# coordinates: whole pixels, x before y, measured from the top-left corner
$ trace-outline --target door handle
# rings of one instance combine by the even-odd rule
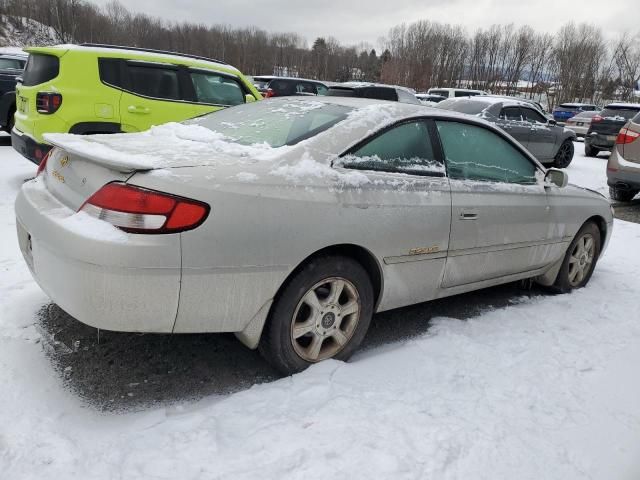
[[[478,217],[478,213],[477,209],[461,209],[459,212],[459,219],[462,220],[476,220]]]
[[[151,110],[147,107],[138,106],[132,105],[131,105],[127,107],[127,111],[131,113],[140,114],[149,114]]]

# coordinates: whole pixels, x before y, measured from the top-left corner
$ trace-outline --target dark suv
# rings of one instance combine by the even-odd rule
[[[604,108],[600,114],[593,117],[588,131],[585,137],[585,156],[595,156],[601,151],[612,151],[618,134],[627,121],[636,116],[640,110],[640,104],[624,103],[611,103]]]
[[[253,77],[254,85],[265,98],[284,96],[307,95],[325,95],[329,87],[320,81],[300,78],[268,76],[257,76]]]
[[[423,105],[413,92],[403,87],[382,84],[353,82],[345,82],[345,83],[332,86],[326,94],[330,96],[336,96],[366,98],[394,101],[413,104]]]
[[[0,53],[0,128],[9,133],[13,127],[14,121],[14,114],[16,110],[16,100],[15,96],[16,78],[22,75],[28,58],[27,54],[6,54]]]

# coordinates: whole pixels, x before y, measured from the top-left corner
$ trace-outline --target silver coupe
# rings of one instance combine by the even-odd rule
[[[587,284],[612,232],[612,213],[608,201],[597,193],[568,184],[565,171],[546,169],[508,134],[487,121],[449,111],[402,103],[340,97],[287,98],[240,105],[186,122],[161,125],[143,133],[87,136],[52,134],[45,138],[55,146],[35,179],[24,184],[16,200],[17,230],[22,253],[40,287],[62,308],[82,322],[103,329],[134,332],[233,332],[249,348],[258,348],[268,361],[288,375],[326,358],[347,359],[362,342],[373,313],[527,278],[564,293]]]

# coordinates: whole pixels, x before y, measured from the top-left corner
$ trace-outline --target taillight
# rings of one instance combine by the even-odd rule
[[[604,118],[599,115],[594,115],[596,116],[592,117],[591,123],[597,123],[602,121],[603,119]]]
[[[273,89],[269,88],[266,91],[265,98],[275,97],[275,93]]]
[[[40,162],[37,169],[36,176],[36,177],[40,175],[45,169],[46,167],[47,161],[52,151],[53,150],[49,150],[40,161]]]
[[[79,210],[106,221],[126,232],[151,234],[158,233],[175,233],[193,229],[200,225],[206,218],[210,209],[207,204],[189,199],[136,186],[118,182],[114,182],[105,185],[88,199]]]
[[[628,144],[633,142],[640,137],[640,133],[632,130],[628,128],[622,128],[619,133],[616,139],[616,144]]]
[[[51,114],[56,112],[60,107],[62,103],[62,95],[58,93],[42,92],[38,92],[36,96],[36,109],[38,113],[45,114]]]

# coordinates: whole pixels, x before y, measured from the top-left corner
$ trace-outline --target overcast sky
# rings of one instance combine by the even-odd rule
[[[344,0],[303,1],[299,0],[139,0],[133,1],[121,1],[129,10],[142,12],[173,21],[189,21],[210,24],[228,24],[236,27],[254,25],[272,32],[295,32],[306,38],[310,44],[318,36],[334,36],[344,44],[357,44],[364,41],[378,47],[378,39],[386,34],[391,26],[422,19],[464,25],[470,31],[496,23],[530,24],[537,31],[554,32],[567,21],[586,22],[602,27],[608,37],[614,38],[625,31],[638,32],[638,10],[630,6],[639,0],[604,1],[600,0],[369,0],[356,2]],[[90,0],[100,5],[106,4],[108,0]]]

